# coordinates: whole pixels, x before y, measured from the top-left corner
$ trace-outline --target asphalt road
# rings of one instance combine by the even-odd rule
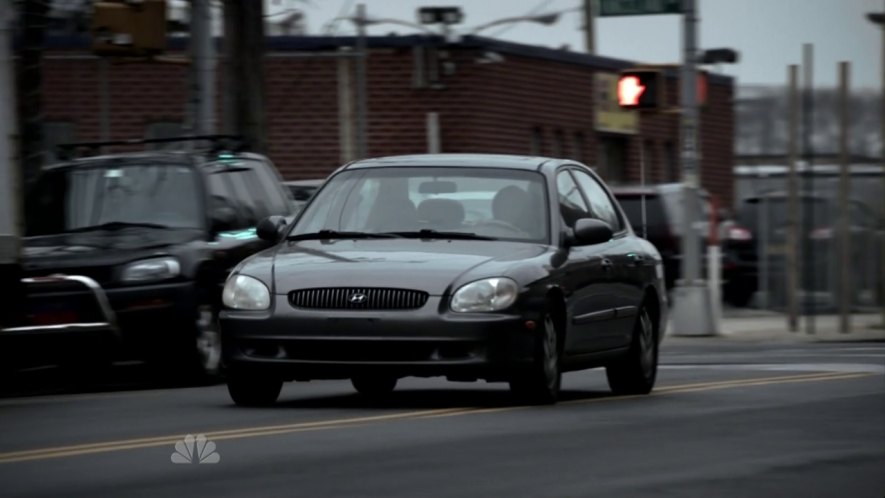
[[[357,396],[346,381],[287,384],[276,408],[245,409],[232,406],[224,386],[170,388],[146,383],[135,366],[115,369],[120,382],[77,385],[34,371],[29,390],[0,398],[0,496],[288,496],[521,497],[634,496],[844,496],[880,498],[885,495],[885,343],[766,345],[711,339],[684,339],[665,342],[658,387],[651,396],[611,397],[601,370],[569,374],[564,378],[564,402],[552,407],[514,407],[504,384],[452,384],[433,379],[407,379],[390,402],[374,406]],[[205,464],[173,464],[176,443],[187,434],[205,434],[210,442],[204,449]]]

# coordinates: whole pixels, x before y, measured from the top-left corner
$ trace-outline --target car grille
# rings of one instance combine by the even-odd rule
[[[429,294],[422,291],[403,289],[377,288],[318,288],[292,291],[289,295],[290,304],[294,307],[308,309],[341,309],[364,310],[405,310],[421,308],[427,301]]]

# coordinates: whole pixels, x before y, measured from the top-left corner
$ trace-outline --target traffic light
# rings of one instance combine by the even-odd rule
[[[660,70],[656,69],[631,69],[620,72],[617,88],[618,103],[621,108],[628,109],[654,110],[664,106],[664,79]]]
[[[93,50],[97,55],[146,55],[160,53],[166,48],[166,0],[116,0],[95,2],[92,22]]]

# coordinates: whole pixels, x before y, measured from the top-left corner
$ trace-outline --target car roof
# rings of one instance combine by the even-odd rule
[[[70,169],[68,168],[88,167],[110,161],[134,162],[145,161],[183,165],[190,165],[194,164],[203,165],[215,163],[220,159],[217,154],[213,155],[206,155],[204,151],[168,150],[125,152],[75,158],[45,166],[43,170]],[[235,159],[248,159],[262,162],[267,160],[265,156],[259,154],[247,152],[231,152]]]
[[[685,184],[678,182],[666,183],[646,185],[629,185],[611,186],[612,193],[616,196],[628,196],[651,195],[681,193]],[[703,196],[709,196],[708,192],[704,189],[700,189],[699,193]]]
[[[566,161],[544,157],[500,154],[464,153],[444,153],[442,154],[422,154],[390,156],[359,160],[346,165],[344,169],[355,169],[389,167],[482,167],[512,169],[537,171],[547,163],[560,163]]]

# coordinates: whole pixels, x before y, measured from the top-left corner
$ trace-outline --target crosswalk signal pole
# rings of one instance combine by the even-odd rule
[[[681,117],[680,124],[682,179],[684,185],[681,278],[677,283],[674,296],[673,335],[698,336],[716,335],[719,331],[714,319],[710,292],[702,277],[700,269],[700,238],[697,230],[700,177],[699,117],[697,97],[697,64],[699,56],[697,45],[697,21],[696,0],[682,0],[683,19],[684,55],[681,73]]]

